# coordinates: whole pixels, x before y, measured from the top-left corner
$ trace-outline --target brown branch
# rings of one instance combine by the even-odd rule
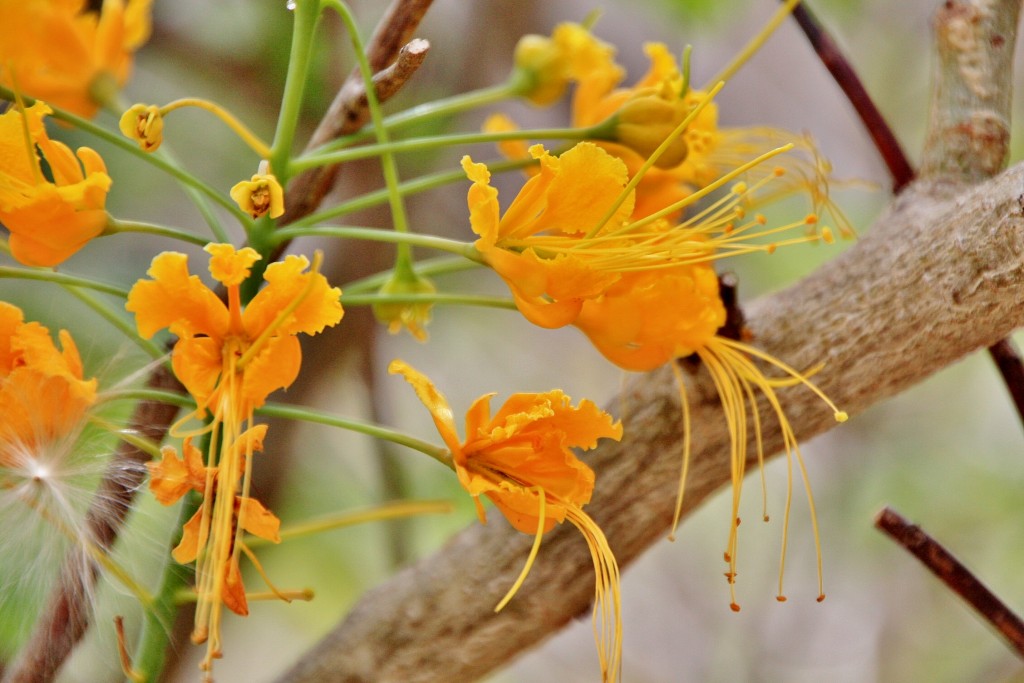
[[[1009,138],[1012,88],[1005,75],[1011,72],[1018,20],[1021,4],[1020,0],[1001,0],[996,3],[961,0],[944,3],[935,16],[936,48],[939,56],[928,134],[928,146],[922,167],[922,175],[938,178],[947,177],[971,183],[990,177],[1004,167],[1009,154]],[[988,350],[1013,400],[1022,424],[1024,426],[1024,363],[1009,339],[1002,339]]]
[[[987,349],[1006,385],[1016,409],[1022,425],[1024,427],[1024,362],[1018,350],[1012,340],[1008,338],[1000,341]]]
[[[892,180],[893,193],[898,193],[914,179],[915,172],[895,135],[870,96],[850,62],[843,54],[834,40],[805,4],[801,3],[793,11],[793,16],[822,62],[846,96],[861,120],[888,169]]]
[[[1012,82],[1010,78],[1021,0],[946,0],[935,15],[934,28],[938,56],[927,139],[920,170],[922,176],[931,178],[946,177],[967,181],[979,181],[990,177],[1004,168],[1008,157],[1009,147]]]
[[[826,362],[814,380],[852,416],[1024,325],[1024,209],[1020,195],[1024,174],[1023,164],[955,198],[945,199],[945,188],[919,182],[911,185],[861,241],[798,285],[749,305],[746,319],[759,348],[801,369]],[[487,526],[470,526],[435,554],[366,594],[347,618],[282,678],[279,683],[468,681],[476,679],[586,612],[593,593],[592,561],[579,535],[565,525],[548,533],[528,581],[504,611],[495,615],[492,609],[519,572],[532,540],[495,517]],[[624,441],[600,446],[586,459],[597,473],[597,487],[588,511],[603,529],[622,567],[667,535],[673,511],[682,447],[678,396],[670,372],[664,370],[636,377],[612,406],[623,406]],[[705,398],[691,404],[693,458],[685,507],[687,512],[729,480],[728,432],[709,381],[701,374],[695,394]],[[803,440],[834,426],[831,412],[806,390],[795,388],[779,392],[796,435]],[[766,451],[780,451],[783,441],[772,414],[761,404]],[[723,610],[729,597],[722,582]]]
[[[1018,655],[1024,658],[1024,622],[963,565],[958,559],[918,526],[911,523],[890,508],[886,506],[876,517],[875,526],[888,535],[925,565],[939,580],[976,610],[980,616],[992,626]]]
[[[339,137],[359,131],[369,119],[367,95],[362,79],[351,77],[342,87],[307,145],[308,151]],[[296,177],[289,185],[285,202],[287,209],[280,221],[280,225],[286,225],[312,213],[321,203],[334,184],[339,170],[339,164],[312,169]],[[425,58],[430,45],[425,40],[417,39],[407,44],[399,51],[396,61],[386,68],[375,73],[373,80],[376,96],[380,102],[386,101],[399,91],[420,66]]]

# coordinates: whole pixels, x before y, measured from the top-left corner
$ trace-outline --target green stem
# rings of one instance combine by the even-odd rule
[[[293,4],[294,23],[288,67],[283,95],[270,156],[271,169],[281,184],[286,185],[290,176],[289,159],[293,145],[302,104],[303,92],[308,78],[309,64],[313,43],[312,39],[321,11],[318,0],[296,0]]]
[[[260,416],[297,420],[341,428],[375,437],[419,451],[433,458],[447,467],[454,470],[454,464],[448,450],[392,429],[303,407],[286,406],[279,404],[268,403],[255,412]]]
[[[321,0],[321,8],[332,8],[339,14],[349,35],[364,84],[369,112],[374,125],[378,146],[385,146],[390,142],[388,132],[383,123],[383,118],[373,82],[373,74],[365,53],[365,49],[353,16],[345,3],[338,0]],[[402,196],[399,190],[399,176],[393,152],[386,151],[381,154],[380,161],[392,217],[392,225],[394,233],[409,234],[408,222]],[[413,259],[411,248],[408,243],[398,243],[394,271],[398,278],[407,280],[415,278],[412,265]]]
[[[76,287],[64,285],[65,290],[107,321],[127,338],[141,348],[146,354],[155,359],[159,359],[165,355],[164,351],[158,346],[149,340],[142,338],[137,332],[134,326],[122,316],[100,301]]]
[[[7,278],[43,281],[64,286],[80,287],[120,297],[125,300],[128,295],[128,291],[110,284],[97,282],[80,277],[43,269],[31,269],[20,267],[0,266],[0,279]]]
[[[388,189],[380,189],[359,196],[303,218],[290,224],[289,228],[309,226],[383,204],[388,200]],[[466,175],[462,169],[426,175],[401,183],[398,187],[400,194],[404,197],[458,182],[466,182]],[[490,172],[495,173],[525,168],[538,163],[533,159],[485,161]]]
[[[346,292],[342,297],[343,303],[347,306],[383,304],[393,303],[400,304],[412,304],[461,305],[516,310],[516,305],[511,299],[481,295],[453,294],[436,293],[432,294],[381,294],[371,293],[350,295]]]
[[[432,259],[422,260],[417,263],[416,270],[417,274],[421,276],[443,275],[477,268],[482,264],[461,258],[443,257]],[[346,284],[342,288],[345,295],[375,292],[391,277],[391,271],[385,271]]]
[[[427,150],[443,147],[452,147],[460,145],[491,143],[513,140],[539,140],[543,139],[572,140],[600,139],[606,133],[607,125],[601,124],[591,128],[559,128],[459,134],[405,139],[384,144],[369,145],[327,153],[303,155],[293,161],[289,171],[295,173],[322,166],[330,165],[388,154]]]
[[[441,514],[450,513],[454,508],[450,502],[441,500],[427,500],[425,501],[397,501],[361,509],[347,511],[316,518],[282,528],[279,533],[282,542],[292,539],[368,522],[403,518],[423,514]],[[251,549],[271,544],[271,541],[255,536],[248,536],[245,542]]]
[[[150,608],[144,612],[144,617],[133,664],[135,671],[142,675],[143,680],[151,682],[159,679],[166,663],[166,656],[179,604],[176,598],[179,592],[186,590],[193,573],[192,567],[179,564],[168,555],[160,586]],[[191,492],[182,505],[176,530],[170,546],[175,547],[180,541],[184,524],[194,515],[202,500],[198,493]]]
[[[108,224],[103,234],[108,235],[120,233],[136,233],[156,235],[170,238],[203,247],[208,243],[209,239],[171,227],[141,222],[117,220],[111,216],[108,220]]]
[[[321,227],[285,228],[274,233],[273,242],[278,243],[302,237],[317,236],[374,241],[425,247],[449,252],[481,264],[485,262],[473,244],[431,235],[411,233],[401,233],[380,229],[360,227],[320,226]]]
[[[375,437],[419,451],[437,460],[449,468],[454,468],[450,453],[445,449],[389,428],[304,407],[289,406],[275,403],[268,403],[254,412],[259,416],[297,420],[341,428]],[[143,400],[158,401],[182,407],[194,407],[194,403],[190,397],[182,394],[152,389],[139,388],[104,392],[101,400]]]
[[[449,118],[461,112],[498,103],[517,95],[515,84],[511,81],[505,83],[418,105],[407,110],[383,118],[383,127],[391,133],[402,127],[436,118]],[[316,153],[324,153],[345,148],[372,137],[377,129],[374,125],[369,125],[357,133],[339,138],[328,143],[315,150]]]
[[[155,401],[188,409],[195,409],[196,405],[194,400],[189,395],[157,389],[139,388],[115,389],[102,392],[98,398],[100,403],[118,400],[149,401]]]

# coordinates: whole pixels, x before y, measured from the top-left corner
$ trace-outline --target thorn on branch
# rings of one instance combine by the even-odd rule
[[[961,562],[917,525],[912,524],[889,507],[885,507],[876,517],[874,526],[887,534],[919,560],[951,590],[967,602],[1004,638],[1008,645],[1024,659],[1024,622],[970,572]]]
[[[898,193],[914,179],[915,172],[896,137],[871,98],[851,64],[842,53],[836,43],[805,4],[801,3],[793,10],[793,16],[821,61],[850,102],[867,130],[889,171],[892,180],[894,193]]]

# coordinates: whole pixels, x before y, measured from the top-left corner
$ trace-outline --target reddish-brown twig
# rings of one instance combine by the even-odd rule
[[[896,137],[868,93],[853,67],[840,50],[836,43],[805,4],[801,3],[792,11],[794,17],[821,61],[852,105],[868,132],[887,167],[892,179],[893,192],[898,193],[914,178],[915,172]]]
[[[890,508],[886,507],[876,516],[875,525],[917,558],[951,590],[973,607],[1005,640],[1020,656],[1024,658],[1024,622],[984,585],[955,557],[938,542],[916,525],[911,523]]]

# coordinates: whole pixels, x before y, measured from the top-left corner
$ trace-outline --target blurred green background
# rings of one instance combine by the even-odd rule
[[[886,503],[918,522],[956,553],[1008,604],[1024,607],[1019,568],[1024,560],[1024,446],[1021,427],[991,362],[980,353],[804,446],[822,530],[827,600],[818,605],[812,540],[805,505],[794,506],[787,576],[789,603],[774,601],[780,533],[778,522],[746,528],[741,540],[740,614],[731,613],[720,561],[728,530],[728,500],[719,494],[685,523],[675,543],[660,543],[623,574],[624,680],[631,683],[712,682],[1024,681],[1021,664],[989,630],[909,556],[872,528],[873,515]],[[249,618],[227,617],[218,681],[271,682],[337,621],[366,588],[383,581],[399,565],[431,552],[476,517],[450,472],[416,453],[383,447],[364,437],[316,426],[277,424],[258,466],[256,493],[286,524],[391,498],[399,490],[415,497],[452,499],[455,514],[340,530],[262,550],[268,575],[282,588],[312,587],[318,595],[311,603],[256,603]],[[383,374],[388,360],[399,357],[428,372],[459,414],[481,393],[563,389],[575,398],[611,399],[623,378],[574,330],[540,331],[508,311],[437,308],[428,345],[380,333],[363,311],[351,308],[341,326],[306,345],[304,375],[282,400],[385,422],[438,441],[428,416],[402,381]],[[417,34],[433,44],[424,67],[389,110],[504,80],[514,44],[523,33],[547,33],[556,23],[603,11],[594,33],[615,45],[632,81],[646,70],[643,42],[662,41],[675,53],[692,43],[695,83],[711,77],[754,34],[776,7],[770,0],[437,0]],[[183,96],[205,96],[231,109],[266,139],[273,135],[291,28],[284,0],[156,1],[154,39],[140,54],[125,99],[161,103]],[[772,125],[812,134],[845,184],[835,196],[858,230],[865,232],[888,200],[888,176],[851,109],[794,25],[788,22],[718,96],[723,125]],[[932,0],[818,0],[810,4],[839,40],[913,160],[919,154],[927,117]],[[92,372],[111,383],[143,361],[113,330],[52,287],[2,280],[0,294],[52,328],[72,329]],[[178,188],[136,161],[72,131],[59,135],[103,152],[115,180],[108,207],[115,215],[203,230],[202,221]],[[255,156],[206,113],[184,111],[168,121],[167,143],[191,171],[225,189],[255,172]],[[583,619],[491,677],[492,683],[596,681],[596,660],[589,619]],[[110,615],[125,613],[130,631],[138,625],[138,610],[120,588],[102,584],[96,625],[60,680],[83,683],[120,680]],[[828,261],[847,245],[795,247],[726,265],[739,274],[743,299],[787,285]],[[93,243],[64,269],[129,285],[168,242],[122,235]],[[175,513],[145,496],[117,552],[123,561],[152,584]],[[326,21],[302,133],[307,136],[353,63],[338,21]],[[413,229],[469,239],[464,184],[409,200]],[[387,252],[309,240],[292,250],[329,249],[326,270],[335,285],[387,265]],[[381,184],[375,164],[359,164],[343,172],[337,197],[352,196]],[[476,272],[437,280],[441,290],[505,293],[496,277]],[[452,168],[465,149],[401,159],[405,179],[432,168]],[[566,121],[565,107],[540,111],[517,105],[502,108],[522,123],[555,124]],[[168,681],[194,681],[201,650],[184,642]],[[769,465],[769,507],[780,511],[785,489],[783,462]],[[354,5],[367,32],[374,26],[385,3],[365,1]],[[345,219],[351,225],[386,225],[387,214],[378,210]],[[451,121],[451,130],[474,130],[486,111]],[[1013,160],[1021,159],[1024,141],[1016,125]],[[755,486],[745,498],[750,511],[761,506]],[[494,156],[490,146],[469,150],[478,160]],[[506,201],[519,180],[500,180]],[[17,636],[1,630],[9,653]]]

